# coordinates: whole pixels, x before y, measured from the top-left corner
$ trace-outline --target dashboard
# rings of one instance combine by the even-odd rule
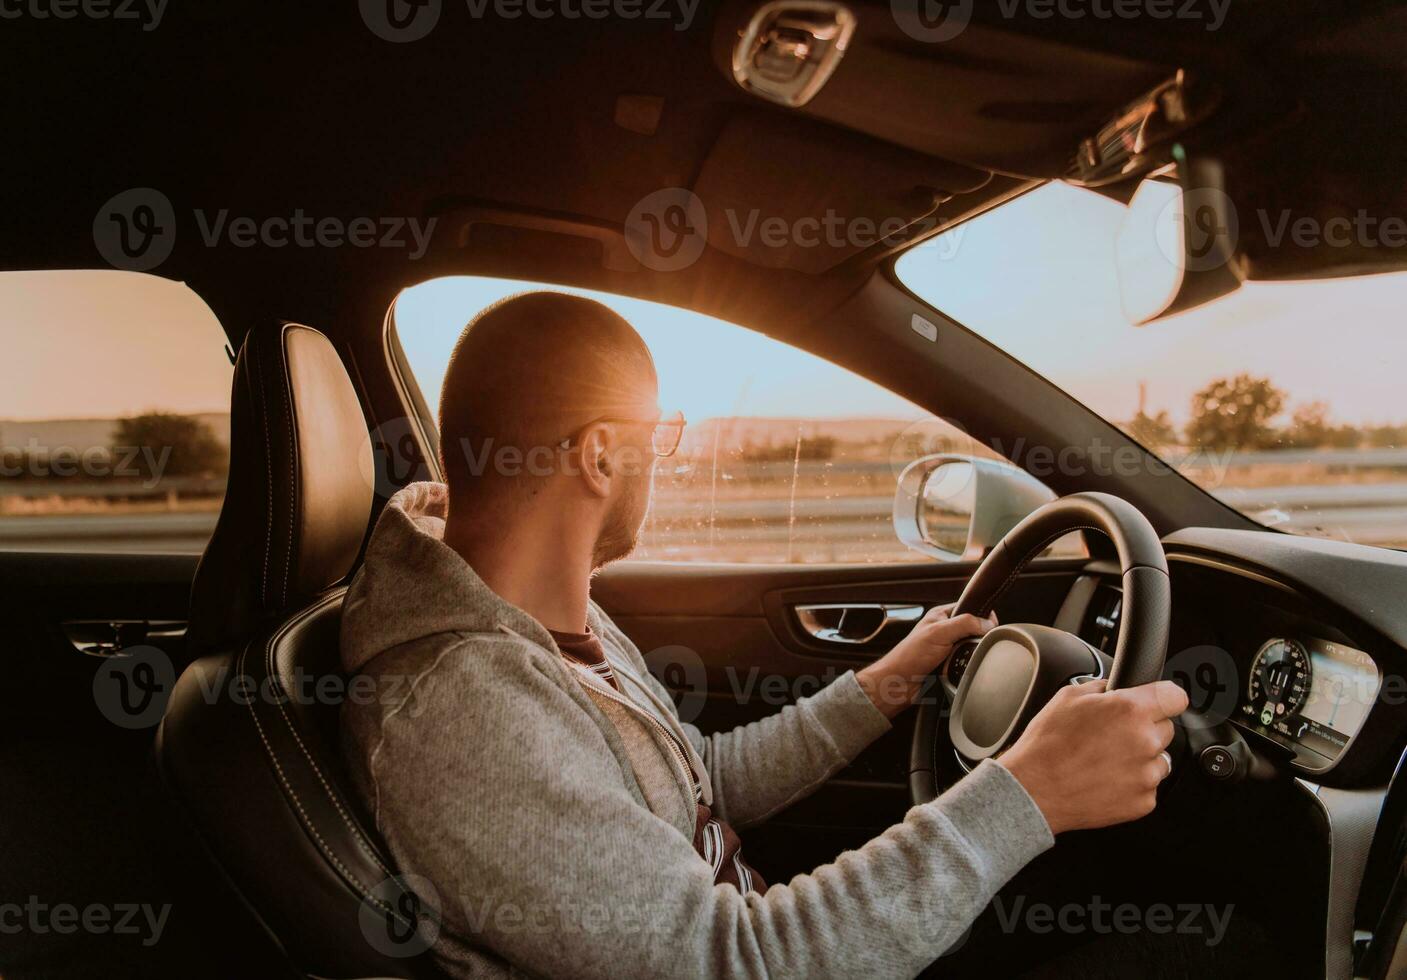
[[[1295,582],[1245,567],[1223,556],[1182,554],[1169,547],[1169,566],[1173,584],[1173,619],[1166,674],[1187,689],[1193,710],[1237,726],[1253,747],[1285,769],[1322,779],[1342,771],[1344,779],[1390,764],[1407,721],[1400,709],[1384,696],[1384,678],[1404,670],[1402,648],[1378,642],[1371,627],[1343,609],[1314,597]],[[1078,635],[1101,652],[1114,653],[1124,601],[1117,566],[1095,560],[1072,586],[1055,625]],[[1383,729],[1358,748],[1371,719],[1383,715]]]
[[[1373,658],[1361,650],[1315,637],[1275,637],[1267,640],[1257,651],[1250,664],[1248,680],[1239,709],[1239,723],[1296,748],[1302,747],[1310,762],[1333,762],[1358,733],[1377,696],[1381,680]]]
[[[1402,932],[1401,876],[1407,787],[1407,553],[1264,531],[1189,527],[1163,538],[1173,596],[1165,676],[1180,684],[1216,739],[1197,756],[1202,779],[1184,779],[1159,810],[1169,815],[1158,833],[1181,834],[1196,877],[1208,874],[1194,859],[1208,852],[1229,881],[1254,880],[1266,899],[1260,913],[1303,942],[1304,976],[1354,977],[1354,953],[1385,923],[1389,925],[1375,944],[1393,953]],[[1117,562],[1097,558],[1081,565],[1050,625],[1078,636],[1105,654],[1113,654],[1124,615],[1122,576]],[[942,680],[951,698],[971,659],[971,647],[958,646],[950,657]],[[1214,767],[1233,744],[1237,752],[1226,779]],[[1292,854],[1291,861],[1264,863],[1263,853]],[[1188,725],[1182,743],[1191,748],[1193,727]],[[1322,945],[1315,940],[1316,921],[1322,922]]]

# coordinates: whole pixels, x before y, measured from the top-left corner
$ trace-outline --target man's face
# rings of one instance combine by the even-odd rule
[[[643,424],[622,427],[623,447],[617,458],[619,491],[615,493],[593,550],[593,568],[598,569],[609,563],[626,557],[634,550],[650,504],[654,467],[657,459],[652,447],[653,426]],[[659,418],[659,412],[656,407],[640,418]]]

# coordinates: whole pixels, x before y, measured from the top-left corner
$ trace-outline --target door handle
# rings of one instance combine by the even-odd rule
[[[793,608],[803,631],[813,638],[829,643],[852,645],[864,644],[876,639],[889,625],[918,622],[925,613],[924,606],[916,604],[860,603],[798,604]]]
[[[183,621],[101,619],[97,620],[72,620],[63,622],[60,627],[68,640],[79,652],[93,656],[110,656],[129,646],[154,641],[174,641],[184,637],[186,625]]]

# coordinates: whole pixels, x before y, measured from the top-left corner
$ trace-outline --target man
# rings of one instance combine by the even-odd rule
[[[761,722],[711,737],[680,721],[664,688],[650,677],[639,651],[589,599],[591,573],[630,552],[646,512],[653,461],[675,449],[683,420],[661,419],[652,357],[629,323],[596,302],[551,292],[509,298],[481,314],[463,333],[447,368],[439,420],[447,485],[416,484],[395,495],[382,515],[345,604],[341,645],[347,670],[375,677],[392,696],[344,707],[345,751],[356,785],[395,859],[441,920],[435,957],[454,976],[520,971],[552,976],[901,976],[915,974],[956,940],[1004,882],[1065,830],[1117,823],[1147,814],[1168,767],[1161,756],[1186,698],[1170,683],[1111,693],[1095,683],[1061,692],[999,761],[985,761],[957,785],[860,849],[788,882],[764,883],[743,857],[733,829],[766,819],[815,789],[885,731],[959,639],[987,631],[992,623],[932,611],[889,654]]]

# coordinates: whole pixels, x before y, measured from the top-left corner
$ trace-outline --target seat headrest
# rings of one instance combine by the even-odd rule
[[[228,487],[217,525],[198,566],[192,590],[188,644],[192,654],[241,641],[271,617],[302,604],[349,576],[370,521],[373,496],[371,447],[364,415],[348,374],[331,342],[317,330],[284,322],[273,329],[250,330],[236,359],[231,404],[231,442]]]

